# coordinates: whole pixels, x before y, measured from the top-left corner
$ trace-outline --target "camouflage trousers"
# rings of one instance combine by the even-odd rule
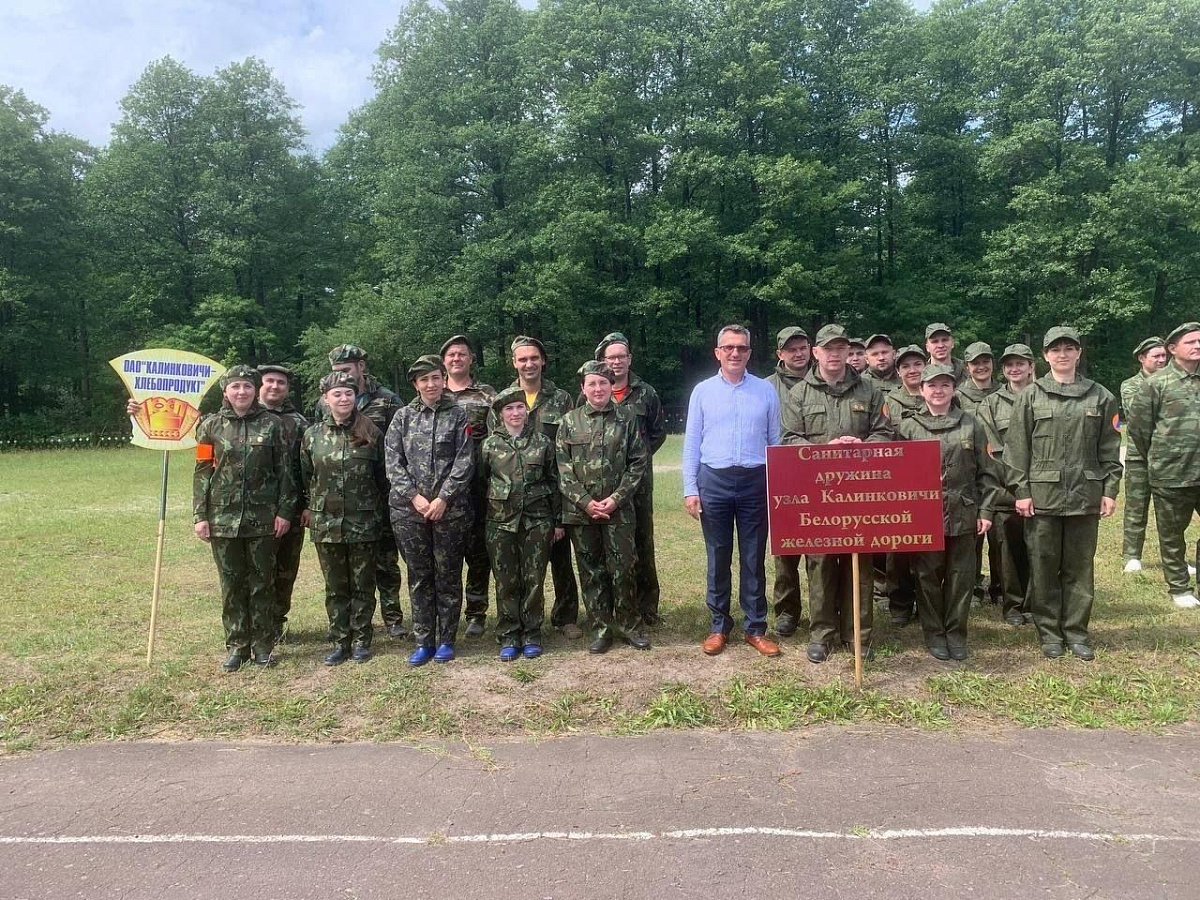
[[[486,618],[488,603],[488,588],[490,565],[485,515],[486,507],[486,483],[483,491],[473,498],[475,518],[466,539],[465,554],[465,608],[464,615],[467,620]]]
[[[1025,538],[1025,519],[1012,510],[996,510],[993,528],[999,543],[1001,565],[1000,574],[1002,615],[1006,618],[1029,612],[1030,574],[1029,556]]]
[[[1141,559],[1143,551],[1152,492],[1149,485],[1148,465],[1145,460],[1126,458],[1122,488],[1125,496],[1123,519],[1123,539],[1122,554],[1124,560]]]
[[[658,620],[661,591],[656,565],[654,535],[653,483],[652,464],[647,467],[646,475],[634,498],[636,560],[635,577],[635,592],[637,607],[644,622],[651,623]]]
[[[1154,488],[1153,497],[1161,560],[1169,593],[1174,597],[1188,592],[1192,581],[1187,570],[1187,546],[1185,533],[1194,516],[1200,512],[1200,486],[1172,488]]]
[[[553,544],[550,553],[550,565],[554,595],[551,613],[551,625],[558,627],[577,622],[579,614],[579,592],[576,582],[572,565],[571,541],[564,539]]]
[[[305,536],[305,529],[299,525],[294,523],[288,533],[276,541],[274,590],[275,594],[273,619],[276,641],[283,633],[291,607],[294,585],[297,579]]]
[[[414,512],[392,509],[393,530],[407,566],[414,636],[418,646],[431,647],[446,643],[454,645],[462,611],[462,572],[466,539],[471,523],[470,516],[459,516],[434,522],[425,521]]]
[[[1088,629],[1094,598],[1094,557],[1097,549],[1099,515],[1056,516],[1039,514],[1025,522],[1026,545],[1029,553],[1031,582],[1030,609],[1042,644],[1090,644]]]
[[[789,614],[799,619],[802,613],[802,594],[800,569],[802,557],[798,555],[773,556],[774,570],[773,593],[773,609],[777,620],[781,615]]]
[[[251,652],[270,653],[275,642],[274,613],[275,538],[268,536],[241,538],[211,537],[210,544],[217,568],[222,594],[222,618],[227,648],[248,657]]]
[[[316,542],[315,546],[325,585],[325,602],[331,638],[334,644],[345,649],[355,646],[370,647],[373,633],[372,620],[375,609],[375,581],[378,552],[375,542],[343,543]]]
[[[634,568],[636,557],[635,524],[631,516],[621,519],[619,514],[607,524],[572,525],[568,527],[577,560],[584,603],[590,618],[593,638],[636,633],[641,617],[636,606]]]
[[[913,561],[916,554],[908,553],[890,553],[886,555],[885,570],[885,593],[887,597],[889,613],[898,616],[907,616],[911,619],[917,605],[917,583]]]
[[[496,635],[501,647],[520,647],[526,644],[541,644],[544,613],[544,584],[554,530],[553,521],[526,523],[516,531],[502,530],[493,523],[486,523],[486,541],[490,552],[497,597]]]
[[[396,538],[389,524],[385,523],[383,535],[376,545],[376,567],[375,582],[379,598],[379,607],[384,626],[402,623],[404,618],[400,597],[402,579],[399,564],[399,552]]]
[[[917,611],[927,648],[966,648],[967,626],[975,580],[976,535],[969,533],[964,535],[945,535],[944,551],[914,554],[895,554],[911,556],[918,586]]]
[[[832,647],[838,641],[844,644],[853,644],[852,555],[821,555],[805,557],[810,593],[810,642]],[[865,554],[860,557],[859,583],[861,638],[864,647],[870,645],[873,622],[873,576],[869,557]]]

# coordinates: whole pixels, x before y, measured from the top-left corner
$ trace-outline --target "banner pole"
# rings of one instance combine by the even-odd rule
[[[165,536],[165,529],[170,451],[163,451],[163,457],[160,505],[152,596],[146,664],[151,665],[155,641],[158,607],[159,603]]]
[[[860,583],[859,564],[859,554],[854,552],[851,556],[852,576],[852,595],[855,677],[856,689],[861,691],[863,678],[861,619]]]

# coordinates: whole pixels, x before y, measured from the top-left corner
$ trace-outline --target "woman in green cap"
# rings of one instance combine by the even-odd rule
[[[377,544],[382,538],[388,488],[383,451],[383,433],[356,407],[357,383],[351,373],[333,372],[320,382],[323,418],[304,433],[300,456],[302,484],[308,504],[301,521],[310,529],[325,583],[329,631],[335,647],[325,659],[325,665],[336,666],[351,657],[360,664],[370,659],[375,595]]]

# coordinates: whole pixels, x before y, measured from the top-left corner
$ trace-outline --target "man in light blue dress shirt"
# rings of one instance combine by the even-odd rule
[[[739,594],[746,642],[766,656],[779,656],[779,646],[765,637],[767,614],[765,560],[768,526],[766,483],[766,446],[780,442],[780,405],[775,387],[747,371],[751,350],[750,332],[742,325],[727,325],[718,332],[715,355],[720,367],[718,373],[697,385],[690,396],[682,462],[685,507],[690,515],[701,522],[707,553],[707,603],[712,616],[711,635],[703,642],[703,651],[710,656],[723,652],[734,623],[731,613],[731,571],[734,531],[736,526],[740,559]]]

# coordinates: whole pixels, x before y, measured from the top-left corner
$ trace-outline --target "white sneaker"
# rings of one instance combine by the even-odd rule
[[[1180,595],[1172,596],[1173,603],[1178,607],[1184,609],[1191,609],[1200,606],[1200,602],[1194,594],[1189,592]]]
[[[1127,574],[1141,572],[1143,567],[1140,559],[1131,559],[1126,562],[1123,572]]]
[[[1197,573],[1197,569],[1194,565],[1188,564],[1187,567],[1189,577],[1195,577]]]

